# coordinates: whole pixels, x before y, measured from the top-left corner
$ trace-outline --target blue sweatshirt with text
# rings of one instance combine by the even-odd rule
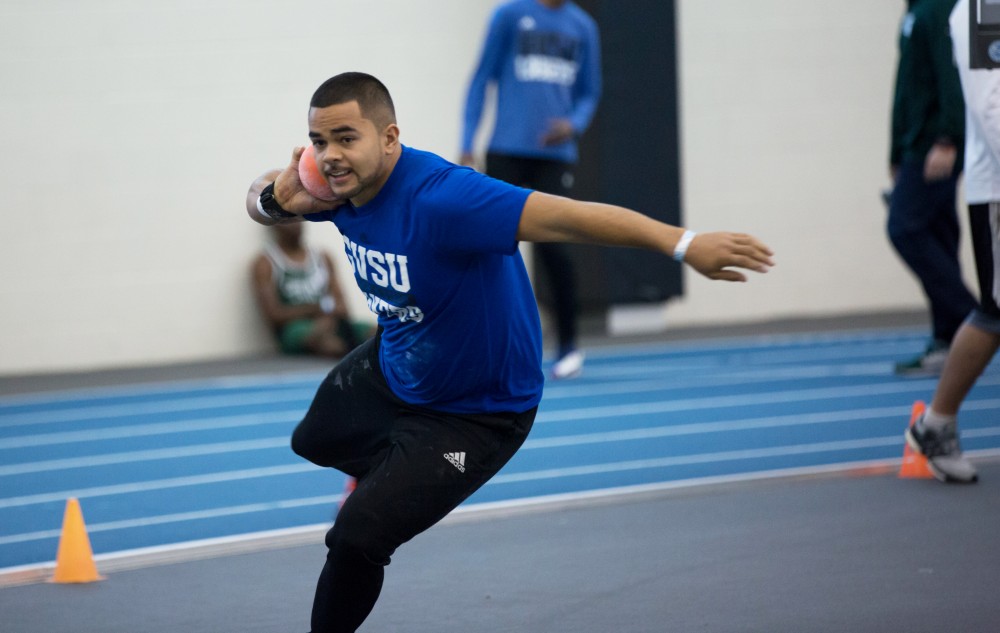
[[[495,85],[497,102],[495,127],[487,151],[511,156],[547,159],[570,163],[576,162],[578,154],[575,138],[557,145],[543,146],[542,139],[553,119],[563,118],[570,121],[577,138],[587,128],[593,117],[601,92],[600,47],[597,25],[587,13],[570,0],[554,10],[535,0],[513,0],[499,6],[492,16],[480,60],[470,83],[465,108],[461,151],[471,153],[477,127],[482,116],[488,84]]]

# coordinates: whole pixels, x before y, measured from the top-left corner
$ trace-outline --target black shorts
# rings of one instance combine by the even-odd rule
[[[333,467],[359,480],[337,517],[337,532],[354,545],[363,549],[371,560],[386,565],[395,548],[439,521],[497,473],[524,443],[532,424],[538,407],[526,411],[479,414],[445,413],[405,403],[391,392],[379,367],[378,335],[349,353],[329,374],[318,389],[309,410],[292,435],[292,449],[317,465]]]
[[[980,289],[980,303],[976,311],[978,313],[977,326],[990,321],[1000,322],[1000,308],[998,302],[1000,276],[998,270],[1000,263],[1000,203],[969,205],[970,231]],[[988,328],[992,331],[997,331],[997,323]]]

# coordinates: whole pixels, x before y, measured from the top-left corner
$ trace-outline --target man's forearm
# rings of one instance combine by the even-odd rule
[[[518,240],[537,242],[574,242],[638,248],[660,252],[669,256],[673,254],[675,246],[685,232],[682,228],[669,225],[627,208],[601,203],[585,202],[534,192],[528,197],[519,227]]]

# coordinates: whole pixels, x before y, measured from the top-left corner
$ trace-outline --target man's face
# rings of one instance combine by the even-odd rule
[[[380,130],[372,120],[363,117],[358,102],[352,101],[323,108],[309,108],[309,135],[313,143],[317,164],[334,193],[339,199],[350,199],[357,207],[365,204],[375,196],[387,180],[393,165],[392,157],[398,146],[398,128],[393,123]]]

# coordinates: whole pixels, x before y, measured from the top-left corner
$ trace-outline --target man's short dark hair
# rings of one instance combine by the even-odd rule
[[[310,107],[323,108],[353,101],[358,103],[362,116],[376,123],[378,128],[396,122],[395,112],[393,102],[388,90],[383,83],[373,76],[359,72],[346,72],[328,79],[315,91],[310,103]]]

